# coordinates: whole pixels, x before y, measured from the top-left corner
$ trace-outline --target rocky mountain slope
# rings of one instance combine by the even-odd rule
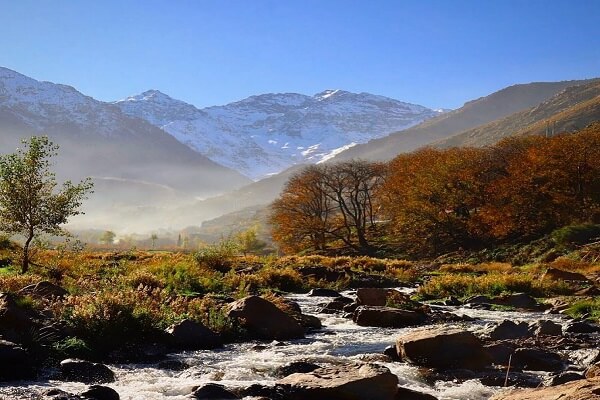
[[[163,129],[191,148],[220,164],[236,170],[253,179],[259,179],[282,171],[295,164],[321,162],[329,159],[338,153],[359,143],[385,136],[391,132],[410,127],[441,113],[428,108],[366,93],[358,94],[340,90],[329,90],[310,96],[292,93],[266,94],[255,96],[230,104],[200,109],[155,90],[151,90],[113,103],[126,114],[144,119],[150,123]]]
[[[513,85],[479,99],[468,102],[461,108],[429,120],[419,125],[392,134],[386,137],[372,140],[365,144],[359,145],[340,153],[332,160],[339,161],[360,158],[372,160],[388,160],[400,153],[412,151],[417,148],[458,134],[465,131],[508,116],[517,112],[534,107],[554,96],[566,88],[591,82],[591,80],[580,81],[543,82]]]
[[[477,127],[443,140],[435,145],[443,147],[462,146],[482,146],[492,144],[507,136],[538,134],[546,134],[547,129],[549,134],[575,130],[583,128],[592,122],[600,120],[600,79],[586,84],[573,86],[565,89],[549,99],[536,106],[509,116]]]

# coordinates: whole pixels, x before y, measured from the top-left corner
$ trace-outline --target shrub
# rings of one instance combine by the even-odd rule
[[[208,245],[195,253],[194,258],[199,265],[203,266],[223,272],[225,272],[231,268],[230,259],[238,253],[238,246],[235,241],[228,239],[223,239],[218,244]]]
[[[556,243],[563,246],[580,245],[585,244],[600,238],[600,224],[583,224],[579,225],[570,225],[553,231],[551,236]]]
[[[574,303],[568,308],[566,312],[571,316],[575,318],[580,318],[586,316],[591,319],[598,321],[600,321],[600,299],[596,298],[594,299],[590,299],[578,301]]]

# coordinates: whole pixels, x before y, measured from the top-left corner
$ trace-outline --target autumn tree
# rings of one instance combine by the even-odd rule
[[[30,249],[33,239],[41,233],[56,235],[63,235],[67,234],[60,226],[66,223],[69,217],[80,214],[79,208],[93,186],[89,178],[76,185],[69,181],[65,182],[60,190],[55,191],[57,184],[54,173],[50,170],[51,164],[49,159],[57,154],[58,146],[54,145],[47,137],[33,137],[23,142],[24,147],[11,154],[0,156],[0,230],[12,234],[19,234],[25,237],[22,254],[22,273],[27,272],[30,262]]]
[[[325,171],[322,165],[314,165],[306,168],[302,171],[293,175],[288,181],[279,197],[271,205],[270,223],[272,227],[272,234],[274,239],[284,250],[294,252],[306,249],[322,250],[326,248],[328,231],[333,207],[330,197],[326,195],[326,187],[324,182]]]
[[[258,228],[255,226],[238,233],[236,237],[239,247],[239,249],[245,256],[249,253],[259,253],[264,250],[267,245],[267,243],[262,240],[258,239]]]
[[[296,251],[308,249],[323,250],[332,244],[341,245],[357,253],[370,254],[375,250],[372,241],[375,236],[378,208],[373,194],[383,182],[385,169],[383,164],[360,161],[351,161],[338,164],[311,166],[289,179],[281,195],[271,206],[272,212],[270,220],[274,239],[287,250]]]

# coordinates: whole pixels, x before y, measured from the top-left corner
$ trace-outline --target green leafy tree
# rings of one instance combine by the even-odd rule
[[[101,236],[99,240],[101,244],[102,243],[108,245],[109,245],[113,244],[116,237],[116,235],[114,232],[110,231],[105,231]]]
[[[93,184],[89,178],[75,185],[70,181],[64,182],[60,190],[56,191],[57,184],[55,175],[50,169],[51,165],[50,158],[57,155],[58,146],[54,144],[46,137],[34,137],[23,141],[24,147],[14,153],[0,156],[0,230],[12,234],[19,234],[25,237],[22,255],[22,273],[27,272],[30,262],[30,247],[34,238],[43,233],[54,235],[63,236],[67,234],[61,227],[72,216],[80,214],[79,208],[91,190]]]
[[[267,243],[259,239],[257,233],[257,227],[253,227],[238,233],[236,236],[237,241],[239,246],[239,250],[243,252],[244,256],[250,253],[259,253],[264,250],[267,245]]]
[[[153,233],[150,238],[151,239],[152,247],[153,251],[155,248],[156,240],[158,240],[158,238],[157,234]]]

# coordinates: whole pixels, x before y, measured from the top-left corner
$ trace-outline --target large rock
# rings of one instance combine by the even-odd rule
[[[309,373],[298,373],[290,375],[278,381],[277,385],[284,388],[287,394],[285,400],[305,400],[309,398],[313,400],[394,400],[397,392],[398,379],[388,368],[375,364],[351,364],[319,368]]]
[[[40,282],[26,286],[19,291],[18,293],[22,295],[29,295],[33,297],[45,299],[52,298],[62,298],[68,295],[68,291],[59,286],[47,281],[40,281]]]
[[[552,321],[546,320],[539,320],[533,326],[533,328],[535,335],[562,336],[562,326],[559,324]]]
[[[395,400],[437,400],[437,398],[431,395],[406,388],[402,387],[398,387],[398,391],[396,395]]]
[[[513,339],[530,337],[531,335],[528,324],[524,322],[521,322],[517,324],[515,322],[508,320],[504,320],[490,331],[488,334],[491,340],[498,340]]]
[[[497,394],[489,400],[600,400],[600,379],[593,380],[580,380],[571,382],[561,385],[549,387],[533,389],[523,389],[511,390]]]
[[[404,310],[388,307],[366,306],[360,306],[353,312],[353,321],[360,326],[389,327],[399,328],[421,324],[425,321],[426,317],[423,313],[414,311]]]
[[[92,385],[85,391],[79,394],[82,398],[92,400],[120,400],[119,394],[113,389],[109,387],[105,386],[96,385]]]
[[[222,385],[212,383],[208,383],[203,386],[198,388],[194,390],[191,396],[193,399],[214,400],[231,400],[240,399],[235,394],[228,390]]]
[[[173,344],[181,348],[188,349],[211,349],[220,346],[222,342],[219,336],[202,324],[198,322],[186,319],[170,327],[166,330]]]
[[[99,383],[107,383],[114,382],[115,378],[114,373],[109,368],[102,364],[89,362],[87,361],[72,359],[65,359],[60,364],[60,369],[63,380],[70,381],[80,382],[88,384]]]
[[[388,296],[390,292],[390,289],[376,288],[359,288],[356,293],[357,297],[357,302],[359,305],[372,306],[386,306]]]
[[[34,374],[33,365],[29,356],[23,349],[14,343],[0,339],[0,381],[8,381],[32,378]]]
[[[519,348],[514,353],[512,359],[512,365],[518,368],[535,371],[547,371],[551,372],[560,370],[563,366],[563,362],[560,356],[556,353],[540,349],[530,348]]]
[[[340,297],[341,295],[340,293],[336,291],[331,289],[321,288],[313,288],[308,294],[308,296],[315,297]]]
[[[534,310],[538,310],[543,307],[537,303],[536,299],[529,295],[524,293],[514,293],[516,294],[511,294],[497,297],[493,299],[493,303],[496,304],[505,306],[512,307],[519,309]]]
[[[589,281],[587,277],[582,274],[573,272],[566,271],[555,268],[549,268],[542,276],[542,280],[555,281],[561,280],[566,281],[585,282]]]
[[[586,334],[600,332],[600,326],[595,324],[584,321],[575,321],[567,325],[565,332],[570,333],[584,333]]]
[[[459,329],[439,327],[419,330],[407,333],[399,337],[396,342],[397,351],[401,359],[416,365],[434,368],[454,368],[479,369],[490,364],[491,360],[479,339],[471,332]]]
[[[600,362],[589,367],[585,372],[585,377],[589,379],[600,379]]]
[[[304,329],[296,320],[278,308],[272,303],[258,296],[249,296],[231,304],[228,314],[228,316],[237,319],[250,334],[253,337],[260,339],[273,340],[280,340],[300,338],[304,338]]]
[[[282,378],[290,375],[296,373],[309,373],[321,367],[316,364],[309,362],[301,361],[297,361],[278,367],[275,371],[275,376]]]

